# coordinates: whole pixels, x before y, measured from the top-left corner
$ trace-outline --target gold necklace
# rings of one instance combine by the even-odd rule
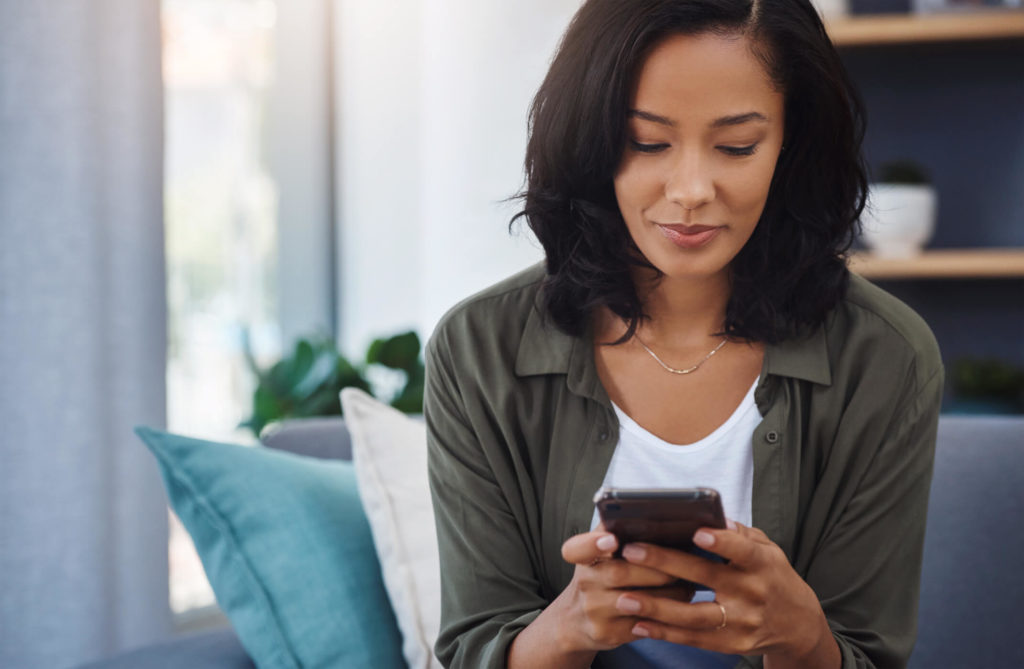
[[[659,365],[667,371],[679,375],[687,375],[697,370],[724,346],[729,341],[725,338],[701,360],[693,366],[685,369],[677,369],[668,365],[657,356],[635,332],[634,336],[647,353],[651,355]]]

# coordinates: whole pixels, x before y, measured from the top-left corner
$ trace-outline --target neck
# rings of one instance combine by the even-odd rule
[[[637,283],[639,295],[649,318],[640,325],[641,336],[649,343],[657,343],[672,348],[693,345],[702,346],[713,333],[720,332],[724,326],[726,310],[731,288],[728,273],[722,272],[710,277],[690,278],[677,278],[663,277],[658,281],[639,279]]]

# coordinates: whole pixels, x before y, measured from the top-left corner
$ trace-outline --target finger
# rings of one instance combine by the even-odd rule
[[[705,631],[719,629],[723,620],[722,609],[717,602],[707,602],[693,603],[683,602],[670,598],[653,595],[650,591],[622,593],[615,602],[616,608],[620,613],[662,623],[669,626],[694,631]]]
[[[600,590],[589,594],[580,603],[580,610],[583,616],[582,627],[584,635],[603,648],[611,648],[636,639],[630,631],[637,621],[635,617],[624,615],[615,608],[615,603],[618,592],[613,590]]]
[[[657,588],[678,583],[675,577],[655,569],[639,565],[634,565],[622,559],[611,559],[597,562],[591,566],[591,573],[587,578],[598,583],[609,589]]]
[[[745,525],[727,518],[727,528],[738,532],[742,535],[748,537],[757,542],[764,543],[773,543],[761,529]]]
[[[766,544],[749,528],[745,528],[737,524],[737,530],[701,528],[694,534],[693,539],[694,544],[705,550],[712,552],[728,560],[734,566],[744,569],[750,568],[758,564]]]
[[[562,546],[562,557],[567,562],[579,565],[589,565],[601,560],[611,559],[618,546],[618,541],[614,535],[606,532],[595,531],[576,535],[566,540]]]
[[[625,546],[622,555],[630,563],[652,568],[680,579],[703,585],[716,590],[728,568],[711,560],[681,551],[642,543],[632,543]]]
[[[744,646],[742,641],[725,629],[690,629],[677,627],[652,620],[640,619],[630,630],[633,635],[638,638],[648,638],[662,640],[677,644],[700,648],[711,651],[729,654],[751,654],[750,646]]]

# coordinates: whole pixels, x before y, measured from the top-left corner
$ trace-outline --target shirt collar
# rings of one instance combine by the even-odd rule
[[[785,341],[778,344],[766,346],[763,367],[763,374],[796,378],[806,380],[819,385],[831,385],[832,381],[831,365],[828,352],[828,343],[824,325],[818,325],[810,335]]]
[[[595,386],[600,386],[590,349],[592,337],[589,328],[583,338],[571,337],[558,329],[549,319],[545,318],[539,290],[521,336],[515,367],[516,376],[555,374],[568,374],[570,388],[584,395],[604,395]],[[826,333],[823,325],[819,325],[810,335],[776,344],[766,345],[762,376],[771,375],[798,378],[822,385],[831,385],[832,377]]]
[[[523,376],[568,373],[570,360],[577,340],[559,330],[545,315],[540,291],[538,291],[527,317],[527,321],[520,340],[515,367],[516,376]]]

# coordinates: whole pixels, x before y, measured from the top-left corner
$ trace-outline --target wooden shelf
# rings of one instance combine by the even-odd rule
[[[868,278],[886,280],[927,279],[941,279],[1024,278],[1024,249],[945,249],[926,251],[915,257],[903,259],[881,258],[866,252],[858,252],[851,255],[850,270]]]
[[[1006,39],[1024,39],[1024,11],[1014,10],[989,10],[967,13],[955,13],[928,15],[889,15],[863,16],[832,20],[827,25],[827,29],[837,47],[931,42],[974,41]]]

